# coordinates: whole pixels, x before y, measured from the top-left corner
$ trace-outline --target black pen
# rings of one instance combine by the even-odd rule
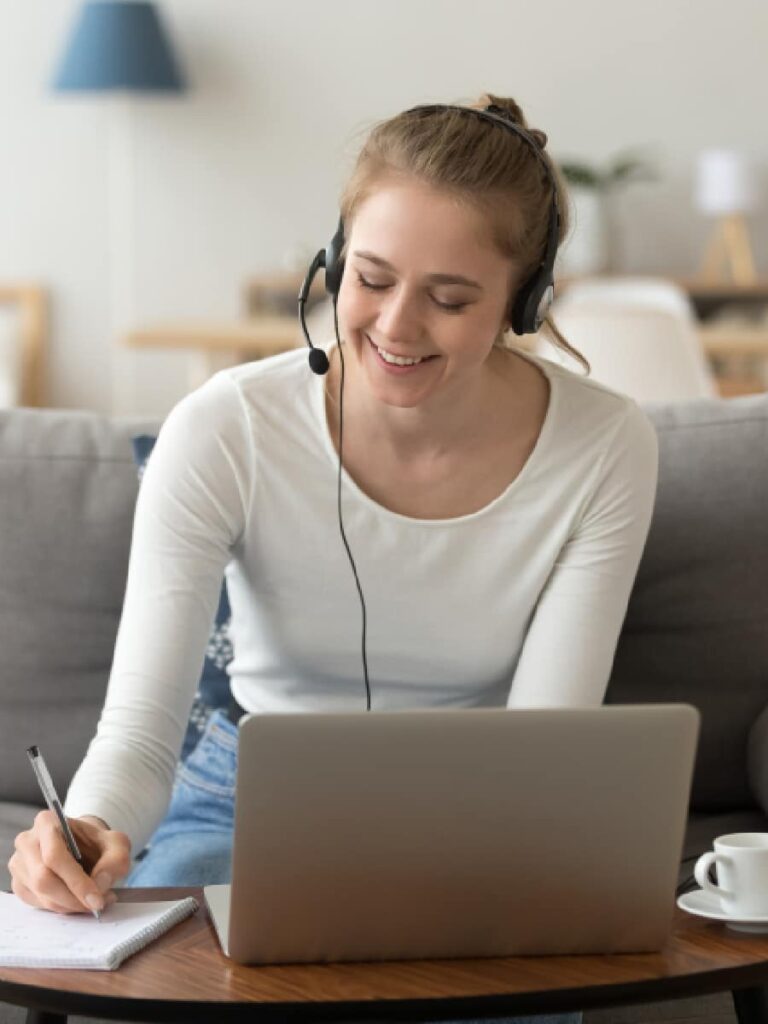
[[[63,811],[61,803],[49,772],[38,746],[34,745],[27,748],[27,753],[41,790],[50,810],[56,814],[67,845],[70,852],[77,862],[82,866],[83,859]],[[92,910],[94,917],[100,921],[100,911]]]

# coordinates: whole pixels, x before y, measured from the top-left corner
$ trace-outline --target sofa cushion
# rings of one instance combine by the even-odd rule
[[[137,433],[157,431],[157,422],[109,418],[95,413],[64,410],[18,409],[0,412],[0,705],[1,799],[37,803],[41,796],[24,751],[28,745],[39,744],[62,797],[92,738],[103,703],[124,593],[137,483],[129,439]]]
[[[748,738],[747,755],[747,763],[748,779],[752,793],[764,812],[768,815],[768,705],[766,705],[752,727]]]
[[[208,720],[215,710],[228,708],[230,700],[230,679],[226,669],[234,656],[230,635],[231,613],[225,579],[221,588],[219,603],[209,638],[200,679],[193,702],[180,755],[180,761],[186,760],[201,738]],[[137,464],[139,479],[142,478],[146,464],[156,441],[156,436],[141,435],[132,439],[133,453]]]
[[[659,434],[660,455],[659,484],[651,526],[621,634],[606,700],[612,703],[684,701],[699,707],[703,718],[693,783],[692,807],[701,812],[756,806],[747,774],[747,740],[751,728],[766,703],[768,691],[768,394],[724,400],[699,400],[681,404],[644,406]],[[768,749],[759,754],[768,761]]]

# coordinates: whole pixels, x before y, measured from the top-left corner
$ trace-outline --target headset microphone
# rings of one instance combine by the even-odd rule
[[[329,362],[326,354],[323,350],[313,348],[309,355],[309,363],[310,367],[315,374],[322,375],[326,374],[329,369]]]
[[[306,325],[304,308],[313,280],[319,269],[326,267],[326,250],[324,249],[318,252],[312,262],[300,290],[298,298],[298,310],[301,326],[307,343],[310,349],[309,356],[309,365],[314,374],[323,375],[329,371],[329,362],[326,353],[321,349],[314,347],[310,339]]]

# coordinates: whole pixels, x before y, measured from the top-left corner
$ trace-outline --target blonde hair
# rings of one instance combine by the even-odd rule
[[[570,222],[567,190],[559,170],[544,149],[548,140],[544,132],[529,127],[518,104],[512,99],[486,94],[467,107],[482,110],[491,103],[502,109],[504,115],[534,138],[551,173],[551,180],[528,142],[503,127],[453,109],[437,109],[429,115],[405,112],[375,124],[367,135],[340,199],[340,211],[346,230],[341,256],[345,258],[350,226],[359,207],[383,179],[409,176],[483,212],[489,225],[493,243],[504,257],[514,261],[522,284],[534,273],[545,251],[552,194],[551,181],[555,182],[560,217],[558,244],[567,236]],[[551,342],[577,359],[589,374],[589,364],[583,355],[570,345],[547,315],[543,323]],[[494,344],[506,346],[506,328],[502,329]]]

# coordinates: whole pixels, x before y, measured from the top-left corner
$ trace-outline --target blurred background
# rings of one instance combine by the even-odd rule
[[[592,360],[598,379],[647,397],[692,397],[713,392],[727,397],[768,388],[768,141],[761,104],[768,91],[768,6],[761,0],[646,0],[643,4],[602,0],[531,2],[527,0],[335,0],[172,0],[91,4],[75,0],[3,0],[0,46],[0,405],[44,405],[159,417],[217,367],[302,343],[294,315],[297,283],[314,253],[328,242],[336,226],[338,195],[364,132],[377,120],[420,102],[470,102],[485,91],[516,98],[532,125],[549,134],[548,150],[568,174],[576,226],[558,261],[562,329]],[[528,342],[553,359],[553,348],[534,338]],[[324,309],[314,307],[322,337]]]

